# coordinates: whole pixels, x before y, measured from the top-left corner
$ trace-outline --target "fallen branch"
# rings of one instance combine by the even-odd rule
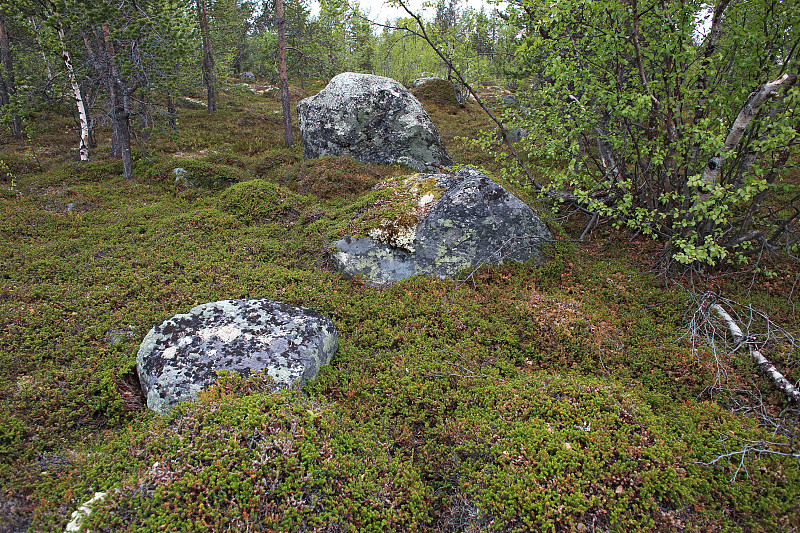
[[[715,304],[710,307],[726,322],[735,341],[740,344],[747,344],[750,352],[758,364],[761,372],[771,378],[776,386],[787,395],[791,401],[800,401],[800,391],[773,365],[770,362],[759,350],[755,349],[749,344],[748,339],[736,322],[719,304]]]
[[[707,466],[719,466],[720,461],[729,461],[733,463],[733,459],[738,456],[738,464],[730,480],[731,484],[735,482],[741,470],[743,470],[749,475],[745,464],[745,460],[748,454],[763,455],[769,455],[792,458],[800,460],[800,453],[797,453],[791,446],[786,444],[766,441],[757,441],[741,439],[735,439],[743,442],[744,446],[739,451],[726,452],[707,462],[695,463]],[[724,445],[731,437],[726,436],[721,441]],[[790,452],[782,452],[775,448],[787,448]]]

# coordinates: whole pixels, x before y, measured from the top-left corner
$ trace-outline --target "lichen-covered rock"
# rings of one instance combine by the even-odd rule
[[[438,131],[420,102],[398,82],[389,78],[348,72],[335,76],[323,90],[314,97],[304,99],[297,105],[304,157],[315,158],[330,154],[350,156],[362,162],[388,164],[401,163],[421,171],[452,165],[453,161],[442,142]]]
[[[197,306],[185,314],[174,315],[149,331],[137,353],[137,369],[141,385],[149,408],[163,414],[181,401],[192,399],[201,391],[216,380],[218,371],[225,370],[246,375],[262,371],[272,377],[279,387],[286,387],[296,384],[301,387],[309,380],[315,378],[321,366],[328,364],[338,346],[338,338],[335,326],[329,319],[310,309],[264,299],[222,300]]]
[[[540,246],[552,239],[551,233],[531,208],[485,175],[473,169],[465,169],[452,174],[435,174],[420,176],[417,180],[436,179],[436,187],[445,190],[417,223],[412,242],[400,245],[387,239],[380,239],[375,235],[363,238],[346,237],[336,243],[332,259],[337,268],[347,276],[362,275],[369,283],[378,285],[390,283],[419,274],[442,278],[454,276],[463,269],[476,267],[483,263],[496,263],[508,259],[522,261],[530,259],[544,261]]]

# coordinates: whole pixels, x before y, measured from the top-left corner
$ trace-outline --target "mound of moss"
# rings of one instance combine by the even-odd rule
[[[411,93],[425,105],[432,104],[450,110],[457,110],[460,106],[452,83],[446,80],[432,78],[426,81],[418,87],[411,89]]]
[[[229,213],[245,224],[296,220],[300,213],[303,203],[302,199],[279,185],[262,179],[256,179],[235,184],[229,187],[220,196],[220,209],[224,212]]]
[[[185,188],[192,187],[214,189],[219,189],[246,179],[247,173],[237,161],[236,166],[230,165],[226,159],[213,155],[209,158],[215,161],[225,161],[224,163],[214,162],[204,159],[174,158],[166,158],[154,164],[140,163],[139,167],[144,167],[142,176],[146,181],[169,183],[173,182],[177,185]]]

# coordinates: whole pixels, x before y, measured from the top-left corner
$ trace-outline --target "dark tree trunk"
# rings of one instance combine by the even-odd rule
[[[120,150],[123,163],[123,178],[130,181],[133,177],[131,151],[131,143],[129,121],[130,113],[123,104],[123,108],[115,108],[115,120],[118,124],[118,132],[120,144]]]
[[[107,64],[106,75],[110,92],[111,106],[111,117],[113,129],[112,140],[112,156],[121,158],[123,162],[123,178],[129,180],[133,178],[131,154],[131,144],[129,120],[130,116],[130,96],[128,86],[120,75],[114,60],[114,49],[108,24],[103,24],[103,41]]]
[[[278,29],[278,49],[280,85],[285,137],[285,143],[287,147],[293,147],[293,137],[291,117],[291,113],[286,56],[285,25],[283,6],[283,0],[276,0],[276,5]]]
[[[217,109],[215,88],[214,65],[214,60],[211,43],[206,0],[197,0],[198,19],[202,38],[203,48],[203,59],[202,64],[203,82],[207,89],[207,102],[208,112],[213,114]]]
[[[2,57],[2,64],[5,75],[0,75],[0,83],[4,87],[0,91],[0,104],[6,105],[10,103],[11,99],[15,93],[15,82],[13,68],[12,54],[3,14],[0,11],[0,54]],[[13,114],[11,121],[11,129],[13,137],[19,139],[23,139],[21,121],[20,116]]]
[[[169,126],[170,130],[177,130],[177,113],[174,101],[171,92],[168,91],[166,95]]]

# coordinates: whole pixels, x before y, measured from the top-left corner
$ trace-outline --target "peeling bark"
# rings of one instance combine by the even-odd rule
[[[89,162],[89,126],[88,117],[81,90],[76,78],[70,54],[66,46],[64,29],[60,22],[57,22],[57,31],[62,52],[62,57],[73,92],[78,112],[81,133],[79,146],[80,160],[84,162]],[[51,0],[51,7],[56,15],[57,13],[55,3]]]

